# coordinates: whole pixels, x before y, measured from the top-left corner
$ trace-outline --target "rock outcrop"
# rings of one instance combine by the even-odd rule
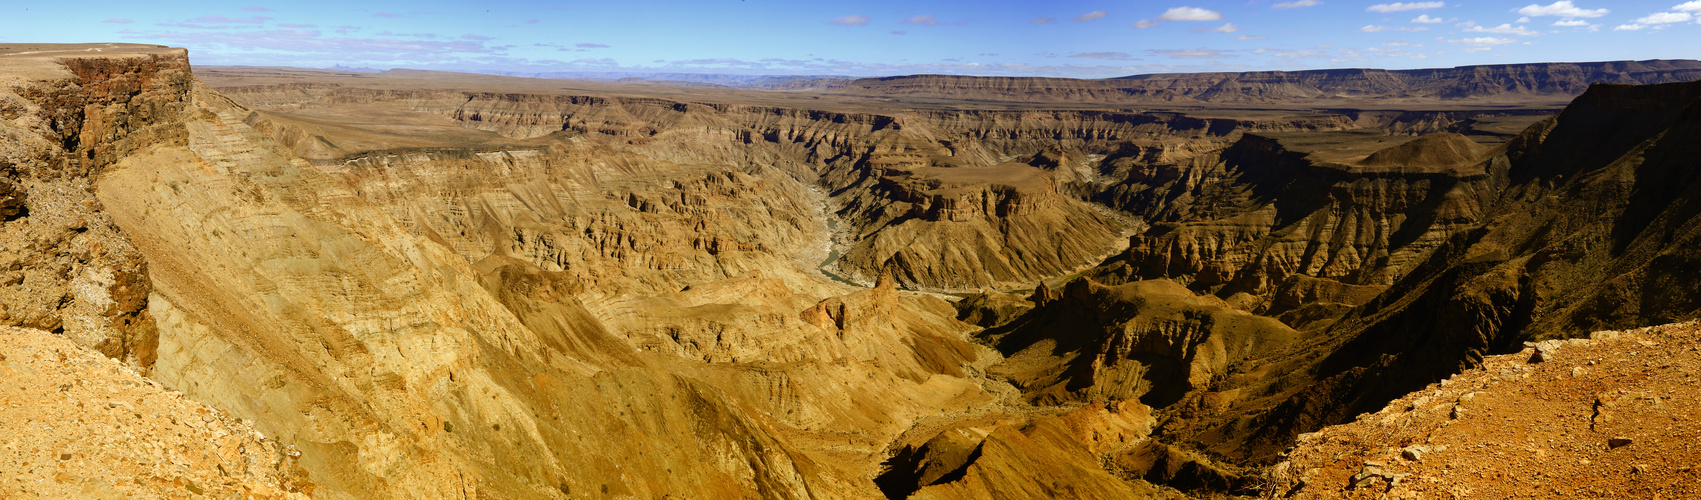
[[[1695,379],[1701,368],[1701,355],[1693,347],[1701,338],[1701,329],[1691,322],[1624,331],[1600,331],[1583,338],[1545,341],[1515,353],[1489,356],[1479,365],[1392,401],[1378,411],[1361,415],[1353,421],[1300,435],[1296,446],[1269,472],[1269,493],[1286,498],[1402,498],[1534,496],[1552,498],[1605,497],[1621,496],[1683,498],[1701,493],[1693,478],[1698,453],[1686,444],[1698,438],[1690,421],[1701,416]]]
[[[84,346],[145,368],[153,363],[157,341],[145,302],[151,286],[146,262],[102,207],[91,181],[124,156],[157,144],[186,144],[187,94],[192,78],[185,50],[113,45],[98,57],[82,49],[6,55],[7,71],[30,77],[10,79],[0,86],[0,324],[61,332]]]
[[[1420,263],[1450,236],[1475,224],[1505,181],[1490,174],[1491,161],[1464,168],[1465,154],[1477,154],[1479,146],[1456,134],[1420,138],[1374,154],[1369,165],[1344,165],[1286,148],[1280,139],[1249,133],[1218,155],[1198,155],[1178,164],[1154,165],[1108,158],[1104,164],[1122,178],[1105,192],[1113,205],[1141,209],[1153,228],[1131,238],[1128,249],[1088,274],[1110,284],[1139,279],[1168,278],[1227,299],[1242,293],[1254,298],[1247,306],[1255,312],[1278,316],[1299,305],[1277,303],[1276,295],[1305,281],[1319,278],[1337,282],[1339,287],[1388,286]],[[1367,299],[1361,292],[1347,295]]]
[[[1180,285],[1166,280],[1140,281],[1117,286],[1104,286],[1082,277],[1069,283],[1058,298],[1005,325],[980,333],[1007,357],[988,373],[1008,377],[1028,398],[1043,403],[1136,399],[1161,410],[1195,391],[1200,393],[1226,390],[1221,384],[1233,365],[1274,352],[1299,339],[1299,334],[1276,320],[1239,311],[1214,298],[1196,296]]]

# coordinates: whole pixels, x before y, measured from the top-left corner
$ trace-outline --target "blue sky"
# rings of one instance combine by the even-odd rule
[[[146,2],[125,1],[29,2],[10,0],[0,7],[0,42],[137,42],[188,47],[194,64],[370,67],[525,72],[588,71],[874,75],[930,73],[1091,78],[1174,71],[1290,70],[1345,67],[1412,68],[1526,62],[1701,58],[1701,0],[1601,1],[1350,2],[1342,0],[1170,1],[1165,2],[913,0],[861,2],[744,0],[460,3],[437,1],[268,2],[263,0]]]

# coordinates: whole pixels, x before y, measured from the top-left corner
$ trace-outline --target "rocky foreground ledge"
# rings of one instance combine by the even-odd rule
[[[1379,412],[1360,415],[1357,421],[1302,435],[1284,462],[1274,467],[1267,494],[1279,498],[1694,498],[1701,494],[1701,408],[1701,322],[1694,321],[1631,330],[1594,332],[1589,338],[1528,344],[1522,352],[1488,357],[1482,365],[1394,401]]]
[[[0,390],[0,478],[0,498],[181,498],[205,494],[215,498],[306,499],[314,487],[294,465],[299,452],[263,436],[241,419],[189,399],[146,378],[128,366],[60,336],[33,329],[0,327]]]

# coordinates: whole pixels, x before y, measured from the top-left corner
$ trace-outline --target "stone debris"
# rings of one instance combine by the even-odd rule
[[[60,336],[37,330],[0,327],[0,388],[0,498],[181,498],[190,493],[218,498],[305,499],[314,487],[275,442],[223,413],[158,387],[129,367]]]
[[[1695,384],[1695,374],[1701,371],[1701,353],[1691,348],[1701,342],[1701,321],[1616,332],[1596,332],[1591,338],[1535,343],[1521,353],[1485,357],[1482,365],[1393,401],[1379,412],[1301,436],[1284,465],[1270,470],[1268,491],[1299,499],[1497,498],[1701,498],[1701,486],[1690,471],[1701,459],[1701,450],[1687,444],[1701,441],[1701,429],[1691,424],[1701,418],[1701,384]],[[1525,376],[1509,378],[1500,373],[1521,368]],[[1315,485],[1341,485],[1337,490]],[[1446,452],[1449,446],[1466,452]]]

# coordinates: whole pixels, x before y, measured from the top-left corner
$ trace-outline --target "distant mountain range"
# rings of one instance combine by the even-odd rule
[[[1701,60],[1648,60],[1581,63],[1537,63],[1408,70],[1338,69],[1330,70],[1152,74],[1093,80],[1054,78],[985,77],[922,75],[856,79],[835,90],[847,94],[1047,101],[1106,102],[1197,101],[1222,102],[1344,98],[1437,98],[1442,99],[1540,96],[1569,97],[1581,94],[1593,83],[1650,84],[1701,80]]]
[[[1147,74],[1104,79],[938,75],[913,75],[865,78],[825,75],[757,75],[620,72],[490,72],[497,75],[684,86],[796,91],[823,91],[841,94],[1057,102],[1139,103],[1160,102],[1254,102],[1297,99],[1368,98],[1428,98],[1432,99],[1553,97],[1566,99],[1582,93],[1592,83],[1648,84],[1701,80],[1701,60],[1649,60],[1573,63],[1535,63],[1404,70],[1361,69]]]

